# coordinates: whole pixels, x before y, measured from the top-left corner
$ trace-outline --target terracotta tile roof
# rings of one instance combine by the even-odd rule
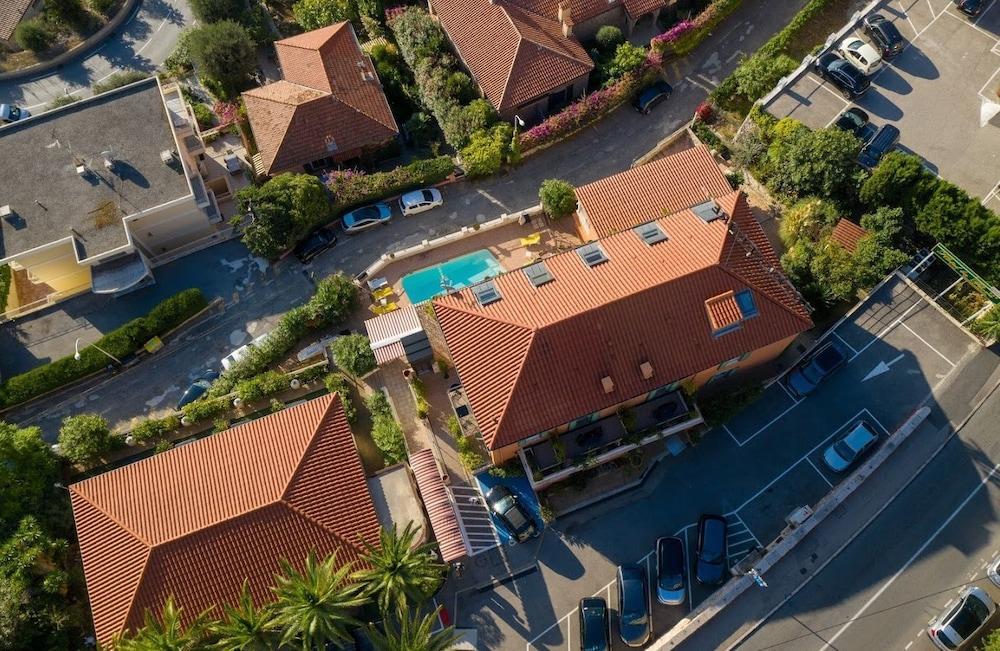
[[[442,480],[437,462],[431,449],[424,449],[410,455],[409,461],[436,540],[443,560],[450,563],[469,554],[459,523],[455,505]]]
[[[574,250],[543,260],[554,280],[536,288],[519,269],[493,279],[502,299],[480,307],[471,288],[434,300],[435,311],[475,418],[487,445],[493,450],[712,367],[734,357],[796,334],[812,326],[807,310],[784,279],[776,257],[741,193],[732,191],[716,200],[728,217],[706,222],[686,208],[656,221],[669,239],[649,246],[631,229],[599,240],[609,260],[589,268]],[[760,313],[726,335],[715,336],[706,309],[706,299],[749,288]],[[654,376],[645,379],[639,365],[650,362]],[[611,377],[615,389],[607,394],[601,384],[604,377]]]
[[[604,13],[616,10],[621,5],[621,0],[568,0],[571,19],[576,23],[581,23],[589,20]],[[507,4],[518,7],[525,11],[529,12],[558,21],[558,9],[560,2],[566,2],[566,0],[508,0]],[[609,17],[607,22],[611,22],[613,18]]]
[[[851,221],[845,218],[841,218],[830,233],[832,239],[850,252],[854,252],[860,239],[869,233],[867,230]]]
[[[593,70],[593,62],[576,40],[563,36],[560,23],[552,17],[535,13],[513,4],[483,0],[438,0],[433,4],[438,16],[449,37],[486,97],[501,112],[563,88]]]
[[[19,24],[27,11],[32,5],[35,0],[2,0],[0,3],[0,40],[10,40]]]
[[[70,486],[71,497],[97,639],[103,644],[121,630],[140,626],[145,609],[158,610],[171,593],[191,618],[204,609],[234,601],[245,578],[258,604],[272,599],[270,588],[282,557],[300,564],[311,549],[323,555],[336,551],[341,562],[357,561],[361,553],[360,537],[377,542],[379,523],[353,439],[339,400],[330,394]]]
[[[706,146],[700,146],[642,165],[580,187],[576,189],[577,199],[596,235],[600,238],[705,201],[708,197],[718,197],[732,192],[731,187]]]
[[[638,18],[659,8],[666,6],[666,0],[623,0],[624,6],[627,13],[633,18]]]
[[[710,323],[714,332],[730,326],[738,323],[744,319],[740,309],[735,299],[734,291],[730,290],[724,293],[706,300],[705,304]]]
[[[380,145],[398,135],[398,129],[370,59],[361,50],[350,23],[343,22],[276,42],[275,47],[285,79],[244,93],[248,116],[259,148],[266,173],[271,174],[298,167],[314,160],[363,147]]]

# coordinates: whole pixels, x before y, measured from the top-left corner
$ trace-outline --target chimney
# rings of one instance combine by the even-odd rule
[[[562,23],[562,30],[565,38],[571,38],[573,34],[573,23],[569,20],[567,20]]]
[[[653,369],[651,365],[648,361],[645,361],[640,364],[640,370],[644,379],[651,379],[653,376]]]
[[[558,9],[557,16],[562,25],[562,30],[565,37],[569,39],[572,35],[573,22],[571,16],[571,8],[569,0],[565,0],[558,4]]]
[[[614,384],[613,380],[610,376],[606,376],[601,379],[603,389],[605,393],[609,394],[614,391]]]

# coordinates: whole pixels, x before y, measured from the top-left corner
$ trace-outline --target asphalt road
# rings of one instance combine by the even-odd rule
[[[130,69],[153,73],[172,51],[181,31],[192,24],[194,19],[187,0],[140,0],[138,7],[128,21],[115,33],[103,42],[71,62],[53,71],[31,78],[0,82],[0,102],[16,104],[38,113],[55,98],[70,94],[82,97],[90,95],[89,87],[116,72]]]
[[[1000,391],[989,399],[967,424],[859,536],[738,648],[744,651],[789,651],[897,649],[919,651],[935,649],[924,632],[928,621],[943,611],[965,585],[976,584],[1000,599],[1000,593],[985,577],[984,567],[1000,552],[1000,483],[996,474],[1000,468],[1000,438],[995,427],[1000,415]]]

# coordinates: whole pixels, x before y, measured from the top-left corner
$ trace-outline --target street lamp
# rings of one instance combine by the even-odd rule
[[[513,119],[515,127],[520,126],[522,129],[525,125],[525,122],[519,116],[515,114]]]
[[[89,344],[115,362],[118,366],[122,366],[123,364],[118,358],[101,348],[95,344]],[[78,361],[82,358],[79,349],[80,338],[77,338],[75,342],[75,350],[74,359]]]

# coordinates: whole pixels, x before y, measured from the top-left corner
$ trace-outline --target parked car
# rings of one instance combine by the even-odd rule
[[[822,78],[838,88],[847,99],[855,99],[864,93],[870,85],[870,81],[864,73],[849,62],[832,52],[827,52],[818,57],[814,64],[814,70]]]
[[[861,109],[856,107],[851,107],[839,115],[834,122],[834,126],[842,130],[852,133],[860,138],[864,129],[869,123],[869,117],[867,113]]]
[[[994,585],[1000,588],[1000,555],[987,567],[987,576]]]
[[[710,514],[704,514],[699,517],[696,553],[696,580],[700,583],[706,585],[720,585],[725,581],[728,568],[727,547],[727,522],[723,516]]]
[[[826,466],[831,470],[838,473],[843,473],[857,463],[878,441],[878,436],[866,421],[860,421],[843,437],[834,442],[824,451],[823,460]]]
[[[619,566],[617,570],[617,581],[619,604],[619,636],[626,645],[632,647],[641,647],[648,641],[651,635],[651,619],[646,567],[635,564]]]
[[[959,0],[957,3],[957,9],[971,18],[975,18],[981,14],[985,4],[985,0]]]
[[[589,597],[580,600],[578,609],[579,617],[580,645],[581,651],[609,651],[611,647],[610,636],[609,615],[606,601],[599,597]]]
[[[660,80],[639,93],[633,103],[634,108],[641,114],[648,114],[655,106],[669,98],[672,93],[672,86],[664,81]]]
[[[889,59],[900,53],[905,45],[905,41],[893,22],[887,19],[882,14],[869,14],[862,21],[863,29],[874,45],[879,51],[883,59]]]
[[[884,155],[887,153],[895,146],[899,139],[900,133],[898,128],[890,124],[886,124],[879,128],[877,132],[864,144],[858,158],[859,164],[867,169],[871,169],[875,167]]]
[[[969,586],[962,591],[958,602],[950,610],[931,621],[926,632],[934,645],[946,651],[958,649],[977,634],[996,611],[997,606],[991,597],[979,587]]]
[[[215,380],[219,377],[219,373],[214,370],[207,370],[200,374],[183,393],[176,405],[177,410],[181,410],[184,406],[197,400],[204,396]]]
[[[793,394],[803,397],[815,391],[820,383],[846,362],[847,354],[841,346],[831,339],[821,345],[789,373],[786,384]]]
[[[847,38],[838,45],[838,51],[842,57],[853,65],[866,75],[870,75],[879,69],[882,64],[882,60],[881,56],[877,50],[869,44],[859,38],[851,36]]]
[[[337,242],[337,237],[333,229],[327,226],[316,231],[295,247],[294,253],[298,260],[304,264],[308,264],[316,257],[325,251],[333,247]]]
[[[0,122],[5,123],[10,123],[31,117],[31,113],[27,109],[23,109],[13,104],[0,104]]]
[[[686,562],[683,541],[676,537],[662,537],[657,540],[656,547],[656,589],[657,599],[660,603],[668,605],[676,605],[683,604],[686,598]]]
[[[383,203],[377,203],[356,209],[343,215],[341,220],[344,231],[349,233],[353,233],[362,231],[380,224],[388,223],[392,216],[391,210],[387,204]]]
[[[491,512],[500,522],[516,542],[522,542],[539,535],[539,530],[533,518],[520,503],[517,497],[506,486],[496,485],[488,492],[485,498]]]
[[[264,344],[269,338],[272,333],[268,332],[255,338],[250,342],[238,348],[234,351],[221,359],[221,365],[224,371],[229,369],[248,354],[251,348],[258,347]]]
[[[399,205],[402,215],[407,216],[417,214],[439,206],[443,205],[443,201],[442,196],[439,190],[435,188],[417,190],[406,193],[401,196],[399,200]]]

